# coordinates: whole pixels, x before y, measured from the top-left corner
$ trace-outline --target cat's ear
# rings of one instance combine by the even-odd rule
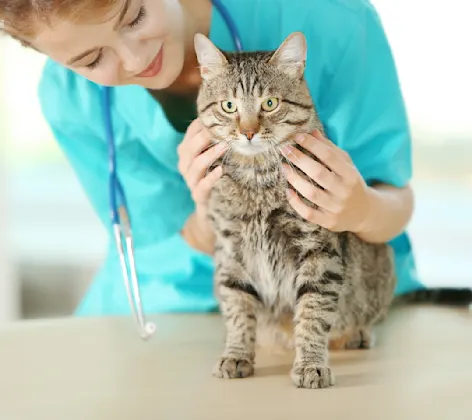
[[[203,34],[197,33],[194,38],[194,45],[197,57],[200,67],[200,72],[203,79],[208,79],[220,73],[224,65],[227,64],[227,60],[223,53]]]
[[[307,52],[307,46],[306,39],[303,33],[299,32],[294,32],[287,37],[273,55],[269,61],[269,63],[273,64],[292,77],[302,77],[305,67]]]

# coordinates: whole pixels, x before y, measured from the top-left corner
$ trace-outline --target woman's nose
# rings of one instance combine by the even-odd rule
[[[146,65],[144,62],[142,55],[138,54],[140,50],[136,48],[132,48],[131,46],[121,46],[119,53],[120,59],[122,66],[126,73],[135,74],[139,73],[144,69]]]

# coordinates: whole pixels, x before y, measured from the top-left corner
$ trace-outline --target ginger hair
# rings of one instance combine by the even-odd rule
[[[41,25],[47,25],[51,24],[51,19],[55,18],[66,19],[76,22],[80,22],[91,19],[97,21],[113,8],[120,0],[0,0],[0,30],[8,34],[17,39],[24,44],[28,44],[27,40],[33,38],[37,33]]]

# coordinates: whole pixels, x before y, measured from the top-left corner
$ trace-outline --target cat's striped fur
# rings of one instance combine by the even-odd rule
[[[215,283],[221,311],[226,321],[226,348],[214,371],[215,376],[227,378],[245,377],[253,374],[257,341],[265,337],[294,345],[295,357],[291,377],[297,387],[320,388],[332,385],[335,380],[328,363],[328,344],[349,348],[369,347],[371,343],[371,327],[385,313],[392,300],[395,283],[392,251],[388,246],[367,244],[351,233],[334,233],[302,219],[289,205],[286,198],[287,183],[281,169],[283,158],[279,146],[293,141],[294,134],[323,128],[318,118],[308,89],[303,77],[306,49],[304,36],[298,33],[290,35],[276,52],[222,53],[203,35],[196,35],[195,44],[203,79],[197,102],[200,119],[211,132],[214,140],[227,143],[230,147],[221,161],[214,163],[223,165],[224,174],[213,189],[208,211],[216,229],[215,265]],[[279,99],[278,109],[268,112],[261,110],[261,102],[271,97]],[[229,104],[222,108],[222,101],[231,101],[238,111],[228,114]]]

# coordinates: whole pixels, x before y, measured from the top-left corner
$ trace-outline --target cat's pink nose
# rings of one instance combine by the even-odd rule
[[[242,134],[246,136],[246,138],[250,141],[254,137],[255,133],[255,131],[253,130],[244,130],[243,129]]]

